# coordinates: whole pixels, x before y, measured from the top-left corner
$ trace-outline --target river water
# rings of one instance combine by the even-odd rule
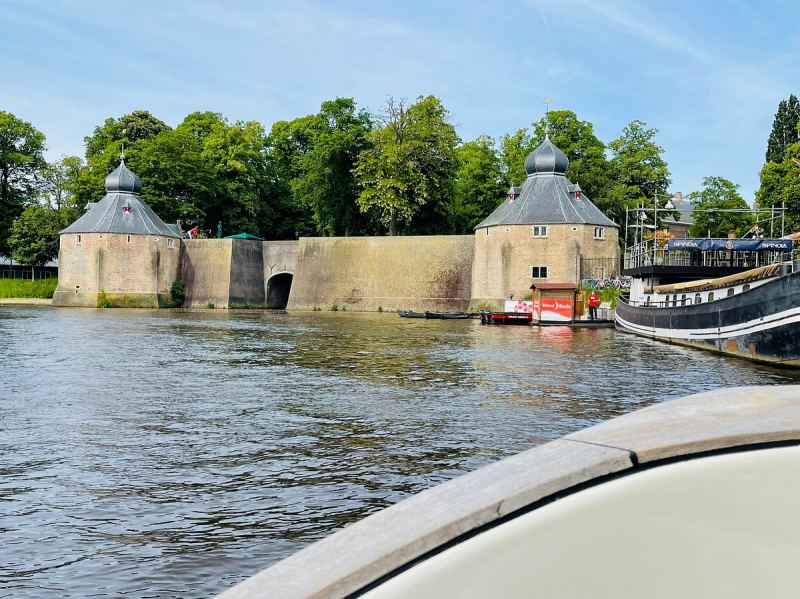
[[[602,329],[491,327],[472,321],[405,320],[391,314],[245,312],[241,311],[160,312],[0,306],[0,597],[208,597],[332,531],[421,490],[502,457],[656,401],[722,386],[797,382],[788,373]]]

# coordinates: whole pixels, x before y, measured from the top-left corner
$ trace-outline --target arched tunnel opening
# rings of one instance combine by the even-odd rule
[[[267,281],[266,306],[269,309],[285,309],[288,303],[293,277],[293,273],[280,273],[273,276]]]

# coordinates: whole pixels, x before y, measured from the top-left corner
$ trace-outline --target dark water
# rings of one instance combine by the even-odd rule
[[[787,373],[604,330],[482,326],[470,321],[430,322],[380,315],[329,313],[199,312],[191,313],[0,307],[0,597],[205,597],[215,593],[338,528],[420,490],[517,451],[658,400],[727,385],[793,383]]]

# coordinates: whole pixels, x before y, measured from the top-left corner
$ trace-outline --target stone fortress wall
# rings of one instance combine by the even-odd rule
[[[533,266],[545,266],[548,270],[547,280],[539,279],[543,282],[560,282],[577,283],[580,279],[581,260],[611,258],[614,263],[619,263],[618,230],[613,227],[602,227],[604,239],[594,239],[595,225],[556,224],[548,226],[547,238],[532,238],[532,225],[489,226],[478,229],[475,236],[475,258],[473,270],[472,293],[473,305],[486,304],[498,305],[510,297],[521,298],[530,293],[531,284],[537,282],[531,275]]]
[[[183,241],[178,228],[166,225],[141,199],[142,181],[121,162],[105,179],[106,195],[60,234],[60,281],[52,302],[57,305],[159,307],[169,303],[171,286],[178,279],[184,282],[186,307],[253,308],[285,308],[299,310],[464,311],[481,307],[501,308],[504,299],[529,295],[531,282],[578,283],[584,260],[618,261],[617,226],[598,210],[565,175],[570,160],[547,137],[524,161],[528,176],[520,187],[512,187],[507,198],[479,225],[474,235],[305,238],[295,241],[265,241],[244,237]],[[535,267],[547,267],[546,277],[532,272]]]
[[[287,308],[299,310],[329,310],[334,304],[340,309],[362,311],[393,310],[466,310],[470,302],[474,239],[473,235],[455,236],[348,237],[344,238],[300,238],[297,267]]]
[[[59,256],[61,264],[69,263],[70,268],[60,268],[58,287],[53,298],[54,305],[96,307],[99,293],[105,293],[107,301],[121,306],[140,307],[157,307],[165,305],[169,299],[171,285],[179,274],[181,259],[181,240],[153,235],[101,233],[82,233],[61,235]]]
[[[70,269],[63,269],[53,304],[97,307],[98,294],[102,289],[113,303],[134,307],[157,307],[168,303],[171,284],[177,278],[185,282],[185,306],[225,308],[285,308],[297,310],[330,310],[332,306],[352,311],[401,310],[461,311],[489,305],[500,308],[504,299],[530,294],[531,266],[548,266],[548,281],[578,282],[581,258],[619,256],[616,228],[606,228],[604,240],[593,239],[593,226],[551,225],[546,239],[532,239],[529,225],[481,228],[475,235],[309,238],[292,241],[266,241],[233,239],[175,240],[171,249],[166,238],[140,235],[107,234],[82,234],[78,245],[75,235],[62,235],[61,254],[69,257]]]
[[[212,304],[215,308],[267,307],[267,298],[271,282],[276,275],[287,274],[291,276],[296,269],[298,241],[265,241],[238,239],[183,240],[185,250],[180,275],[186,286],[186,307],[207,307]]]

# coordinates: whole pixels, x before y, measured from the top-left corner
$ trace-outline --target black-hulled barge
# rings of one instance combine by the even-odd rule
[[[619,300],[615,315],[616,327],[621,330],[652,338],[787,367],[800,367],[800,261],[794,260],[793,241],[785,239],[669,239],[662,248],[642,248],[627,255],[626,274],[632,277],[630,297]]]

